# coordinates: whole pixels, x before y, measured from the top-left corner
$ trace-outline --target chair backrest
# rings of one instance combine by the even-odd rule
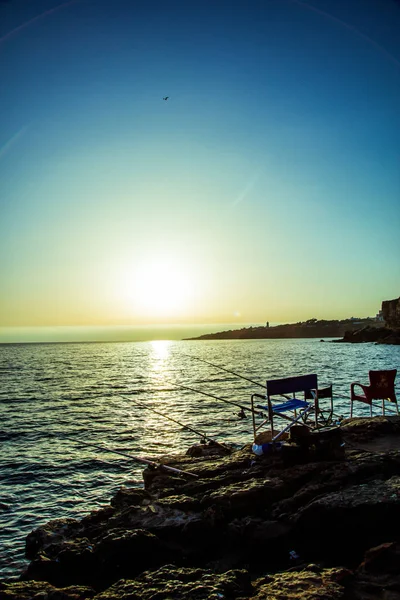
[[[267,396],[270,397],[273,395],[287,394],[299,392],[308,392],[306,391],[317,389],[317,375],[315,374],[272,380],[266,381]]]
[[[318,399],[331,398],[332,398],[333,392],[333,383],[328,386],[323,388],[318,389]],[[308,399],[313,399],[313,394],[312,396],[311,390],[305,392],[305,398]]]
[[[375,371],[373,370],[369,371],[370,387],[371,385],[370,393],[370,397],[374,399],[380,399],[395,398],[394,383],[397,372],[397,368],[392,370],[385,370]]]

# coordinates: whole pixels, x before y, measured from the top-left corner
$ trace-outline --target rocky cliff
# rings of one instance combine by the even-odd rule
[[[382,302],[382,314],[386,325],[390,328],[396,329],[400,329],[400,298],[397,299],[385,301]]]
[[[379,344],[383,344],[400,345],[400,298],[382,302],[382,315],[385,322],[385,327],[379,327],[375,323],[373,327],[369,324],[357,329],[352,328],[345,331],[342,339],[333,341],[341,342],[360,343],[373,342]]]
[[[159,469],[144,471],[145,489],[122,489],[112,498],[110,506],[79,520],[59,519],[35,530],[27,537],[26,554],[31,561],[18,582],[0,582],[0,600],[82,600],[90,598],[94,600],[235,600],[400,600],[400,417],[346,420],[332,435],[322,431],[284,444],[279,451],[258,457],[252,454],[250,446],[228,454],[220,447],[196,446],[183,456],[165,457],[163,463],[189,471],[198,477],[171,476]]]

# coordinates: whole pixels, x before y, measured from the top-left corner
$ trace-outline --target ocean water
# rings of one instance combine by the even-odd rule
[[[79,518],[108,503],[110,498],[122,485],[141,486],[143,466],[128,458],[101,449],[106,448],[137,456],[156,458],[164,454],[183,451],[200,440],[200,436],[150,411],[155,409],[216,439],[239,446],[252,441],[251,418],[238,419],[238,408],[199,392],[203,392],[249,406],[251,393],[261,392],[266,379],[317,372],[320,387],[330,382],[334,384],[335,413],[349,416],[349,388],[352,381],[368,382],[368,370],[400,367],[400,347],[368,344],[337,344],[312,340],[292,340],[169,341],[120,343],[19,344],[0,345],[0,577],[15,577],[27,563],[24,558],[25,538],[31,530],[54,518],[67,517]],[[198,360],[209,361],[259,383],[252,383]],[[358,415],[367,414],[369,409],[361,405],[355,411]],[[190,387],[199,391],[184,390],[180,386]],[[400,395],[400,376],[396,391]]]

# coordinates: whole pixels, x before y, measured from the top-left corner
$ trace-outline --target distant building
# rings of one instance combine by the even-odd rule
[[[269,321],[267,321],[266,324],[266,328],[269,328]]]
[[[379,322],[383,322],[384,320],[384,319],[383,315],[382,310],[378,310],[380,311],[377,313],[375,317],[375,321]]]

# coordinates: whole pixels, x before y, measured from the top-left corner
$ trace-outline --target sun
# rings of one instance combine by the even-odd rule
[[[165,257],[158,257],[151,259],[145,260],[125,274],[119,286],[122,298],[136,314],[146,318],[155,317],[178,317],[184,314],[195,294],[196,282],[192,272],[182,261]]]

